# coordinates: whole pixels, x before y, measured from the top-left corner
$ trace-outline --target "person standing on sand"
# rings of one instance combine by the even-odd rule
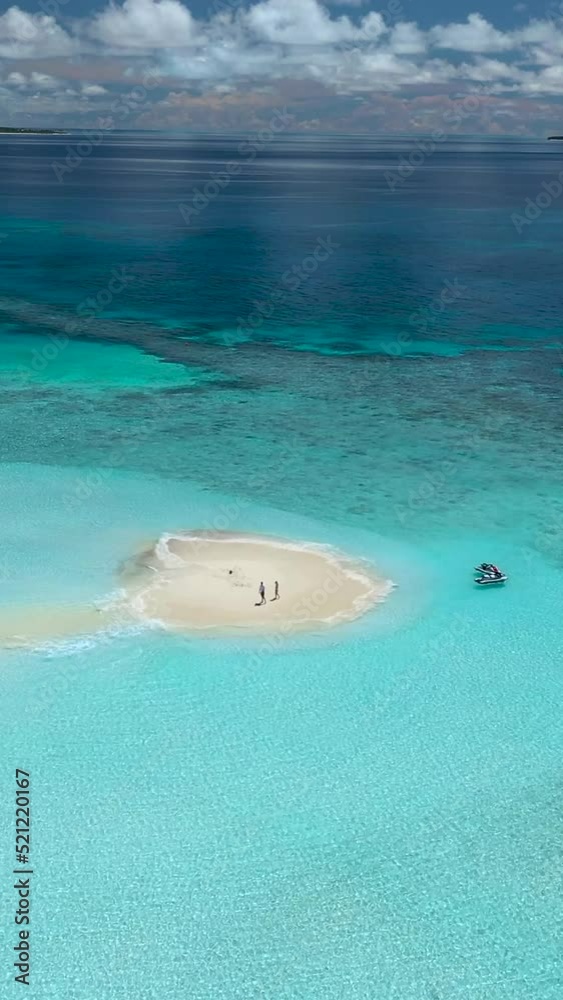
[[[274,583],[274,596],[271,600],[278,600],[280,596],[279,593],[279,584],[277,580]]]
[[[265,590],[265,586],[263,582],[260,582],[259,590],[260,600],[259,604],[262,605],[267,602],[266,601]]]

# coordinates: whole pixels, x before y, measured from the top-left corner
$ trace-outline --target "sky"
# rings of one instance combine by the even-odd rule
[[[257,131],[280,122],[292,132],[351,133],[471,134],[541,136],[563,130],[563,0],[534,0],[526,3],[489,0],[482,6],[462,0],[257,0],[22,0],[21,5],[0,3],[0,125],[113,129],[184,129],[199,131]]]

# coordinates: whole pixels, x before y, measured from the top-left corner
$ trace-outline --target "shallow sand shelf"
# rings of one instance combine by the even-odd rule
[[[391,582],[376,577],[369,567],[327,547],[256,535],[196,531],[183,534],[162,536],[154,547],[140,554],[127,564],[122,575],[122,583],[134,614],[176,629],[197,630],[297,631],[329,626],[358,617],[390,592]],[[260,605],[259,585],[265,585],[266,601]],[[275,599],[275,581],[279,582],[279,598]]]
[[[389,580],[378,578],[371,566],[327,546],[251,534],[199,531],[164,534],[154,544],[124,561],[118,571],[118,592],[89,606],[17,606],[0,617],[0,642],[6,646],[32,645],[73,636],[144,625],[196,634],[274,634],[281,637],[309,630],[326,629],[359,617],[387,596],[393,585]],[[264,583],[265,601],[260,598],[260,583]]]

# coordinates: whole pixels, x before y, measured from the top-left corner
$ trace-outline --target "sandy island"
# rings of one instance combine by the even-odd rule
[[[392,588],[391,582],[377,577],[368,565],[326,547],[257,535],[194,531],[162,536],[157,543],[127,560],[118,572],[119,599],[107,601],[98,608],[44,608],[15,609],[9,621],[0,621],[0,640],[19,645],[83,634],[126,625],[146,623],[177,631],[204,633],[290,634],[330,627],[357,618],[385,598]],[[259,584],[265,584],[266,602],[260,605]],[[279,585],[279,598],[274,600],[276,580]]]
[[[133,613],[175,629],[206,630],[290,631],[331,625],[357,617],[386,596],[390,588],[389,581],[376,578],[365,566],[327,548],[260,536],[211,532],[194,532],[184,535],[164,535],[154,548],[140,554],[124,568],[122,579]],[[266,604],[260,605],[259,584],[265,584]],[[274,599],[276,580],[279,584],[279,599]]]

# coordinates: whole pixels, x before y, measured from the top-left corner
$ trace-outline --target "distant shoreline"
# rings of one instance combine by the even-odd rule
[[[47,134],[51,135],[62,134],[68,134],[66,130],[30,128],[22,128],[0,127],[0,134]]]

